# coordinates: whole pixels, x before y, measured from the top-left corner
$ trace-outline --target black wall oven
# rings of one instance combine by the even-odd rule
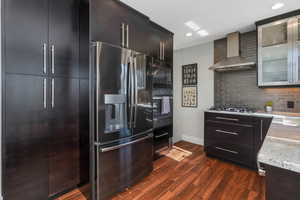
[[[156,153],[155,155],[160,155],[160,152],[169,148],[172,146],[173,128],[172,123],[173,125],[173,91],[172,68],[169,66],[165,65],[165,63],[157,61],[158,62],[154,62],[152,70],[153,84],[152,96],[153,110],[153,117],[154,139],[154,149]],[[157,156],[154,157],[157,158]]]

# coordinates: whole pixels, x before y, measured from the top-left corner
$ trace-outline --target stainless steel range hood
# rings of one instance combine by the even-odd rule
[[[220,72],[224,71],[243,70],[249,69],[253,68],[256,64],[256,63],[240,56],[240,33],[238,32],[234,32],[236,33],[232,33],[227,36],[227,58],[215,64],[208,69],[213,70]]]

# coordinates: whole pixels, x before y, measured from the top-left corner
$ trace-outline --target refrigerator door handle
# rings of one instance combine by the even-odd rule
[[[137,143],[143,141],[152,137],[153,137],[152,134],[150,134],[146,136],[135,140],[130,142],[114,146],[110,147],[102,148],[100,150],[102,153],[111,151],[119,149],[123,147]]]
[[[136,125],[137,117],[137,112],[138,96],[138,86],[137,82],[138,78],[137,75],[138,77],[137,68],[137,57],[135,56],[133,61],[134,65],[133,63],[134,67],[134,80],[135,78],[134,82],[135,82],[134,88],[134,92],[135,96],[134,99],[135,103],[134,104],[134,120],[133,125],[135,129]]]
[[[130,86],[130,128],[133,128],[134,112],[134,72],[133,65],[134,65],[132,56],[130,56],[130,62],[129,66],[130,74],[130,84],[129,82]]]
[[[99,105],[100,93],[99,95],[100,87],[100,63],[102,47],[102,43],[100,42],[96,42],[96,56],[95,60],[96,68],[96,100],[96,110],[98,111],[99,109]],[[96,129],[98,132],[99,128],[99,121],[98,123],[99,116],[99,112],[97,112],[96,113],[96,120],[97,118],[96,125]],[[99,141],[99,134],[96,134],[96,141]]]

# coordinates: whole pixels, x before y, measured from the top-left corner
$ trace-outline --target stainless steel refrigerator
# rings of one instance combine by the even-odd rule
[[[94,118],[94,130],[91,138],[93,143],[91,169],[93,193],[93,200],[101,200],[108,199],[118,193],[136,183],[149,174],[153,168],[153,124],[152,103],[151,60],[145,55],[131,50],[100,42],[92,42],[92,72],[91,76],[95,80],[91,82],[94,84],[92,98],[94,98],[93,104]]]

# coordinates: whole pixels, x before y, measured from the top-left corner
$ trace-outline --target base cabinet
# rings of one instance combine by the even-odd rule
[[[263,142],[268,130],[272,120],[272,118],[263,118],[248,116],[213,113],[205,112],[205,124],[204,145],[204,149],[208,156],[212,156],[233,162],[253,169],[257,169],[257,154]]]
[[[266,200],[299,200],[300,194],[300,173],[298,173],[284,169],[275,167],[273,166],[265,165],[266,175]]]
[[[3,136],[3,183],[4,199],[11,200],[19,200],[23,199],[38,200],[43,200],[48,198],[48,152],[49,130],[48,111],[44,106],[44,78],[33,76],[7,75],[5,83],[6,96],[5,97],[5,130]]]
[[[6,118],[5,122],[4,143],[4,177],[3,182],[5,199],[12,200],[26,199],[35,200],[43,200],[77,186],[80,182],[79,164],[80,160],[79,135],[79,79],[57,78],[52,78],[24,75],[6,75],[5,88],[6,93],[5,100],[5,114]]]
[[[59,193],[76,186],[80,182],[79,177],[79,160],[80,156],[79,145],[79,79],[57,78],[53,78],[51,81],[51,100],[49,120],[50,129],[49,146],[49,196],[51,196]]]

